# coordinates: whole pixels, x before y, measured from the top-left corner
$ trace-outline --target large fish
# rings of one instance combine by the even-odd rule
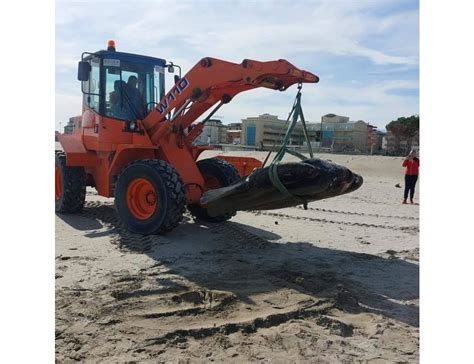
[[[271,181],[269,167],[258,169],[242,181],[230,186],[209,191],[203,194],[200,202],[207,205],[209,215],[216,216],[228,212],[243,210],[268,210],[288,207],[337,196],[355,191],[363,184],[363,177],[352,172],[347,168],[328,161],[315,158],[293,163],[282,163],[276,166],[278,177],[290,194],[281,192]]]

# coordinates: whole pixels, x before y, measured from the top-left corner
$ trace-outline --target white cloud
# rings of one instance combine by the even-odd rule
[[[302,95],[302,104],[306,120],[313,122],[318,122],[321,116],[330,113],[335,113],[340,115],[349,116],[351,120],[364,120],[374,124],[383,129],[388,122],[399,117],[419,113],[418,98],[390,94],[389,92],[395,90],[408,90],[417,89],[417,82],[401,80],[396,80],[362,86],[349,84],[345,86],[339,87],[326,84],[308,84],[303,86]],[[284,120],[291,109],[296,93],[296,87],[293,87],[282,93],[266,89],[259,89],[238,95],[229,105],[219,110],[219,114],[224,116],[224,122],[234,122],[249,116],[255,116],[265,113],[275,114]]]
[[[272,59],[276,54],[286,57],[298,52],[324,53],[338,55],[351,55],[364,57],[377,64],[406,64],[411,65],[417,63],[417,54],[405,56],[393,55],[362,44],[364,37],[386,30],[392,31],[397,23],[398,17],[382,19],[359,12],[367,7],[367,3],[357,6],[342,6],[337,2],[306,2],[304,8],[297,6],[292,9],[285,7],[276,7],[266,16],[259,17],[252,13],[252,7],[235,6],[235,10],[228,5],[227,11],[232,13],[234,21],[227,21],[228,14],[224,14],[219,9],[209,8],[199,9],[205,5],[191,5],[187,3],[183,5],[170,7],[171,14],[167,14],[167,19],[175,19],[175,23],[157,21],[160,17],[160,10],[150,9],[139,20],[125,25],[116,33],[123,42],[153,49],[168,45],[170,39],[174,39],[173,47],[176,54],[190,51],[223,58],[237,62],[244,58]],[[299,14],[297,18],[288,14],[289,10]]]
[[[390,54],[363,44],[364,37],[388,31],[401,31],[416,20],[417,12],[397,14],[380,18],[366,10],[371,7],[378,7],[376,2],[353,2],[315,1],[294,4],[274,2],[258,4],[241,2],[234,5],[216,2],[176,3],[162,2],[150,3],[144,2],[122,3],[111,6],[111,2],[83,3],[60,3],[57,12],[57,25],[62,26],[72,23],[97,34],[112,33],[130,49],[138,48],[149,53],[171,45],[175,53],[185,53],[190,50],[237,61],[243,58],[260,57],[273,58],[276,52],[286,57],[296,52],[323,52],[338,55],[353,55],[365,57],[378,64],[413,64],[418,59],[416,54],[405,56]],[[67,39],[68,42],[76,43],[79,39]],[[386,1],[382,5],[391,3]]]
[[[304,86],[305,112],[309,120],[317,121],[324,113],[333,112],[347,115],[354,119],[363,119],[384,125],[393,118],[407,114],[418,113],[418,97],[409,97],[389,92],[395,90],[418,89],[418,80],[405,79],[386,81],[382,79],[393,72],[393,77],[404,78],[399,74],[418,68],[418,10],[383,12],[388,7],[400,4],[399,0],[381,1],[324,1],[297,2],[274,1],[229,3],[215,1],[183,2],[146,1],[128,2],[96,1],[80,2],[58,1],[56,9],[56,67],[58,76],[57,93],[57,119],[65,120],[80,111],[81,96],[76,76],[77,63],[82,52],[105,48],[106,41],[112,38],[116,40],[118,49],[133,53],[147,54],[171,60],[182,66],[184,73],[203,56],[210,56],[238,62],[245,58],[264,60],[285,58],[299,66],[291,60],[297,56],[309,65],[314,65],[317,74],[318,56],[330,56],[347,61],[350,57],[367,60],[380,68],[364,70],[368,74],[381,76],[362,86],[349,80],[342,85],[328,74],[320,84]],[[286,117],[294,97],[293,88],[282,94],[269,90],[256,90],[237,96],[234,101],[219,112],[226,123],[270,111]]]

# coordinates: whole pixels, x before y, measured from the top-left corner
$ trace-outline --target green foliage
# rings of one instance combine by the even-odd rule
[[[401,117],[396,120],[391,121],[386,127],[387,130],[393,133],[394,136],[399,139],[402,138],[411,138],[415,136],[419,131],[419,115],[414,115],[407,117]]]
[[[419,134],[419,115],[413,115],[408,117],[401,117],[396,120],[391,121],[386,127],[387,130],[392,133],[395,139],[395,145],[391,149],[390,153],[397,155],[404,155],[409,151],[414,140],[418,139],[417,137]],[[406,143],[402,148],[401,141],[406,139]]]

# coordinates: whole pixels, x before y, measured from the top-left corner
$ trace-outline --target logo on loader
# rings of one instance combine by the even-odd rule
[[[176,100],[176,96],[174,95],[178,95],[182,93],[189,85],[188,79],[184,78],[179,81],[171,91],[166,95],[164,99],[157,107],[158,111],[162,114],[165,114],[167,109],[169,108],[170,102]]]

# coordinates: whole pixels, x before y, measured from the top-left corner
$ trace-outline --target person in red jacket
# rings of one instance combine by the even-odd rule
[[[403,162],[402,166],[406,167],[405,176],[405,183],[404,198],[402,202],[404,204],[408,203],[407,202],[408,195],[410,195],[410,203],[412,204],[414,203],[413,199],[415,190],[415,186],[418,178],[420,161],[415,150],[412,150]]]

